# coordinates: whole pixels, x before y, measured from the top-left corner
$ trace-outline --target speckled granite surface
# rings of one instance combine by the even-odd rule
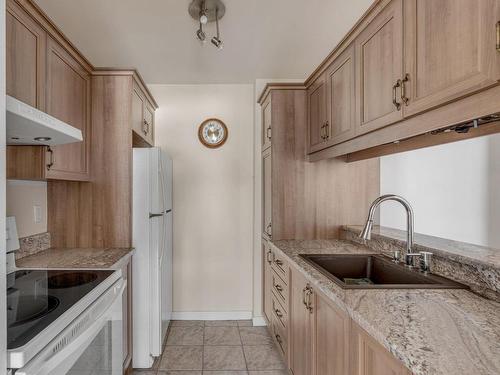
[[[404,290],[400,289],[372,290],[347,290],[339,287],[298,256],[300,254],[332,254],[371,253],[375,252],[362,245],[340,240],[314,240],[310,241],[274,241],[273,248],[287,258],[291,266],[303,274],[316,287],[348,313],[351,318],[398,358],[416,375],[500,375],[500,304],[481,297],[467,290]]]
[[[433,253],[431,264],[432,272],[449,278],[467,285],[476,293],[500,303],[500,249],[494,249],[436,237],[419,234],[415,234],[414,243],[414,250],[418,252],[423,251],[429,251]],[[395,229],[377,226],[373,228],[372,239],[367,242],[367,247],[390,256],[395,248],[404,252],[406,248],[406,232]],[[345,226],[341,234],[341,238],[362,244],[364,242],[357,236],[362,231],[362,226]]]
[[[51,248],[23,258],[16,261],[16,266],[20,268],[37,268],[68,269],[74,268],[83,269],[97,269],[120,268],[123,262],[131,256],[133,252],[133,248],[73,248],[69,249],[63,248]]]
[[[46,250],[50,248],[50,233],[46,232],[44,233],[37,234],[27,237],[19,238],[19,242],[20,246],[19,250],[15,252],[15,258],[18,259],[24,258],[24,257],[35,254],[41,251]]]

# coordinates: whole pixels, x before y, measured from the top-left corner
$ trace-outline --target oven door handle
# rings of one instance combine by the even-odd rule
[[[114,299],[110,306],[86,328],[72,341],[54,355],[50,356],[52,349],[52,344],[46,348],[38,355],[30,361],[22,368],[16,371],[16,375],[64,375],[73,365],[83,352],[87,349],[90,344],[110,319],[112,320],[113,306],[116,299]],[[127,282],[122,279],[110,288],[115,288],[114,293],[116,298],[121,297]],[[66,331],[73,328],[73,323],[64,330],[62,335],[55,338],[56,341],[60,336],[65,336]],[[118,343],[113,342],[113,345],[117,344],[121,345],[122,340]],[[69,358],[75,358],[74,362],[70,361]]]

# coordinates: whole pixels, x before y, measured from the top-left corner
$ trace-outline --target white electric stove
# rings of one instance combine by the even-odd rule
[[[78,374],[99,375],[121,375],[123,371],[123,327],[122,294],[126,284],[122,277],[121,271],[97,270],[25,270],[16,268],[13,253],[18,247],[14,221],[8,218],[8,235],[7,316],[8,366],[14,375],[74,375]]]

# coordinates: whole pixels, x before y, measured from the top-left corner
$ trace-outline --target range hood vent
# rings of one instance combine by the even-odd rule
[[[8,145],[45,145],[52,146],[77,142],[81,142],[83,139],[81,130],[76,128],[53,117],[14,98],[6,95],[6,112],[7,138],[6,140]]]

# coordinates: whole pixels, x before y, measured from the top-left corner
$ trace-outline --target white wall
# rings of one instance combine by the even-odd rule
[[[252,309],[252,287],[253,161],[253,132],[254,90],[253,85],[150,85],[151,90],[160,107],[156,117],[156,144],[168,152],[173,160],[174,260],[173,302],[174,318],[250,318]],[[216,150],[206,148],[199,142],[197,134],[199,124],[208,117],[217,117],[225,122],[229,131],[229,137],[225,145]]]
[[[381,158],[381,194],[391,193],[400,194],[411,202],[415,211],[415,232],[422,233],[491,247],[500,248],[500,165],[500,134],[487,137],[479,138],[387,156]],[[402,229],[406,227],[404,210],[395,203],[384,203],[381,209],[381,225]]]
[[[15,216],[18,233],[18,237],[25,237],[39,233],[43,233],[47,231],[47,183],[42,181],[34,181],[8,180],[6,193],[7,203],[6,212],[8,216]],[[41,207],[41,219],[37,224],[34,219],[34,205]]]

